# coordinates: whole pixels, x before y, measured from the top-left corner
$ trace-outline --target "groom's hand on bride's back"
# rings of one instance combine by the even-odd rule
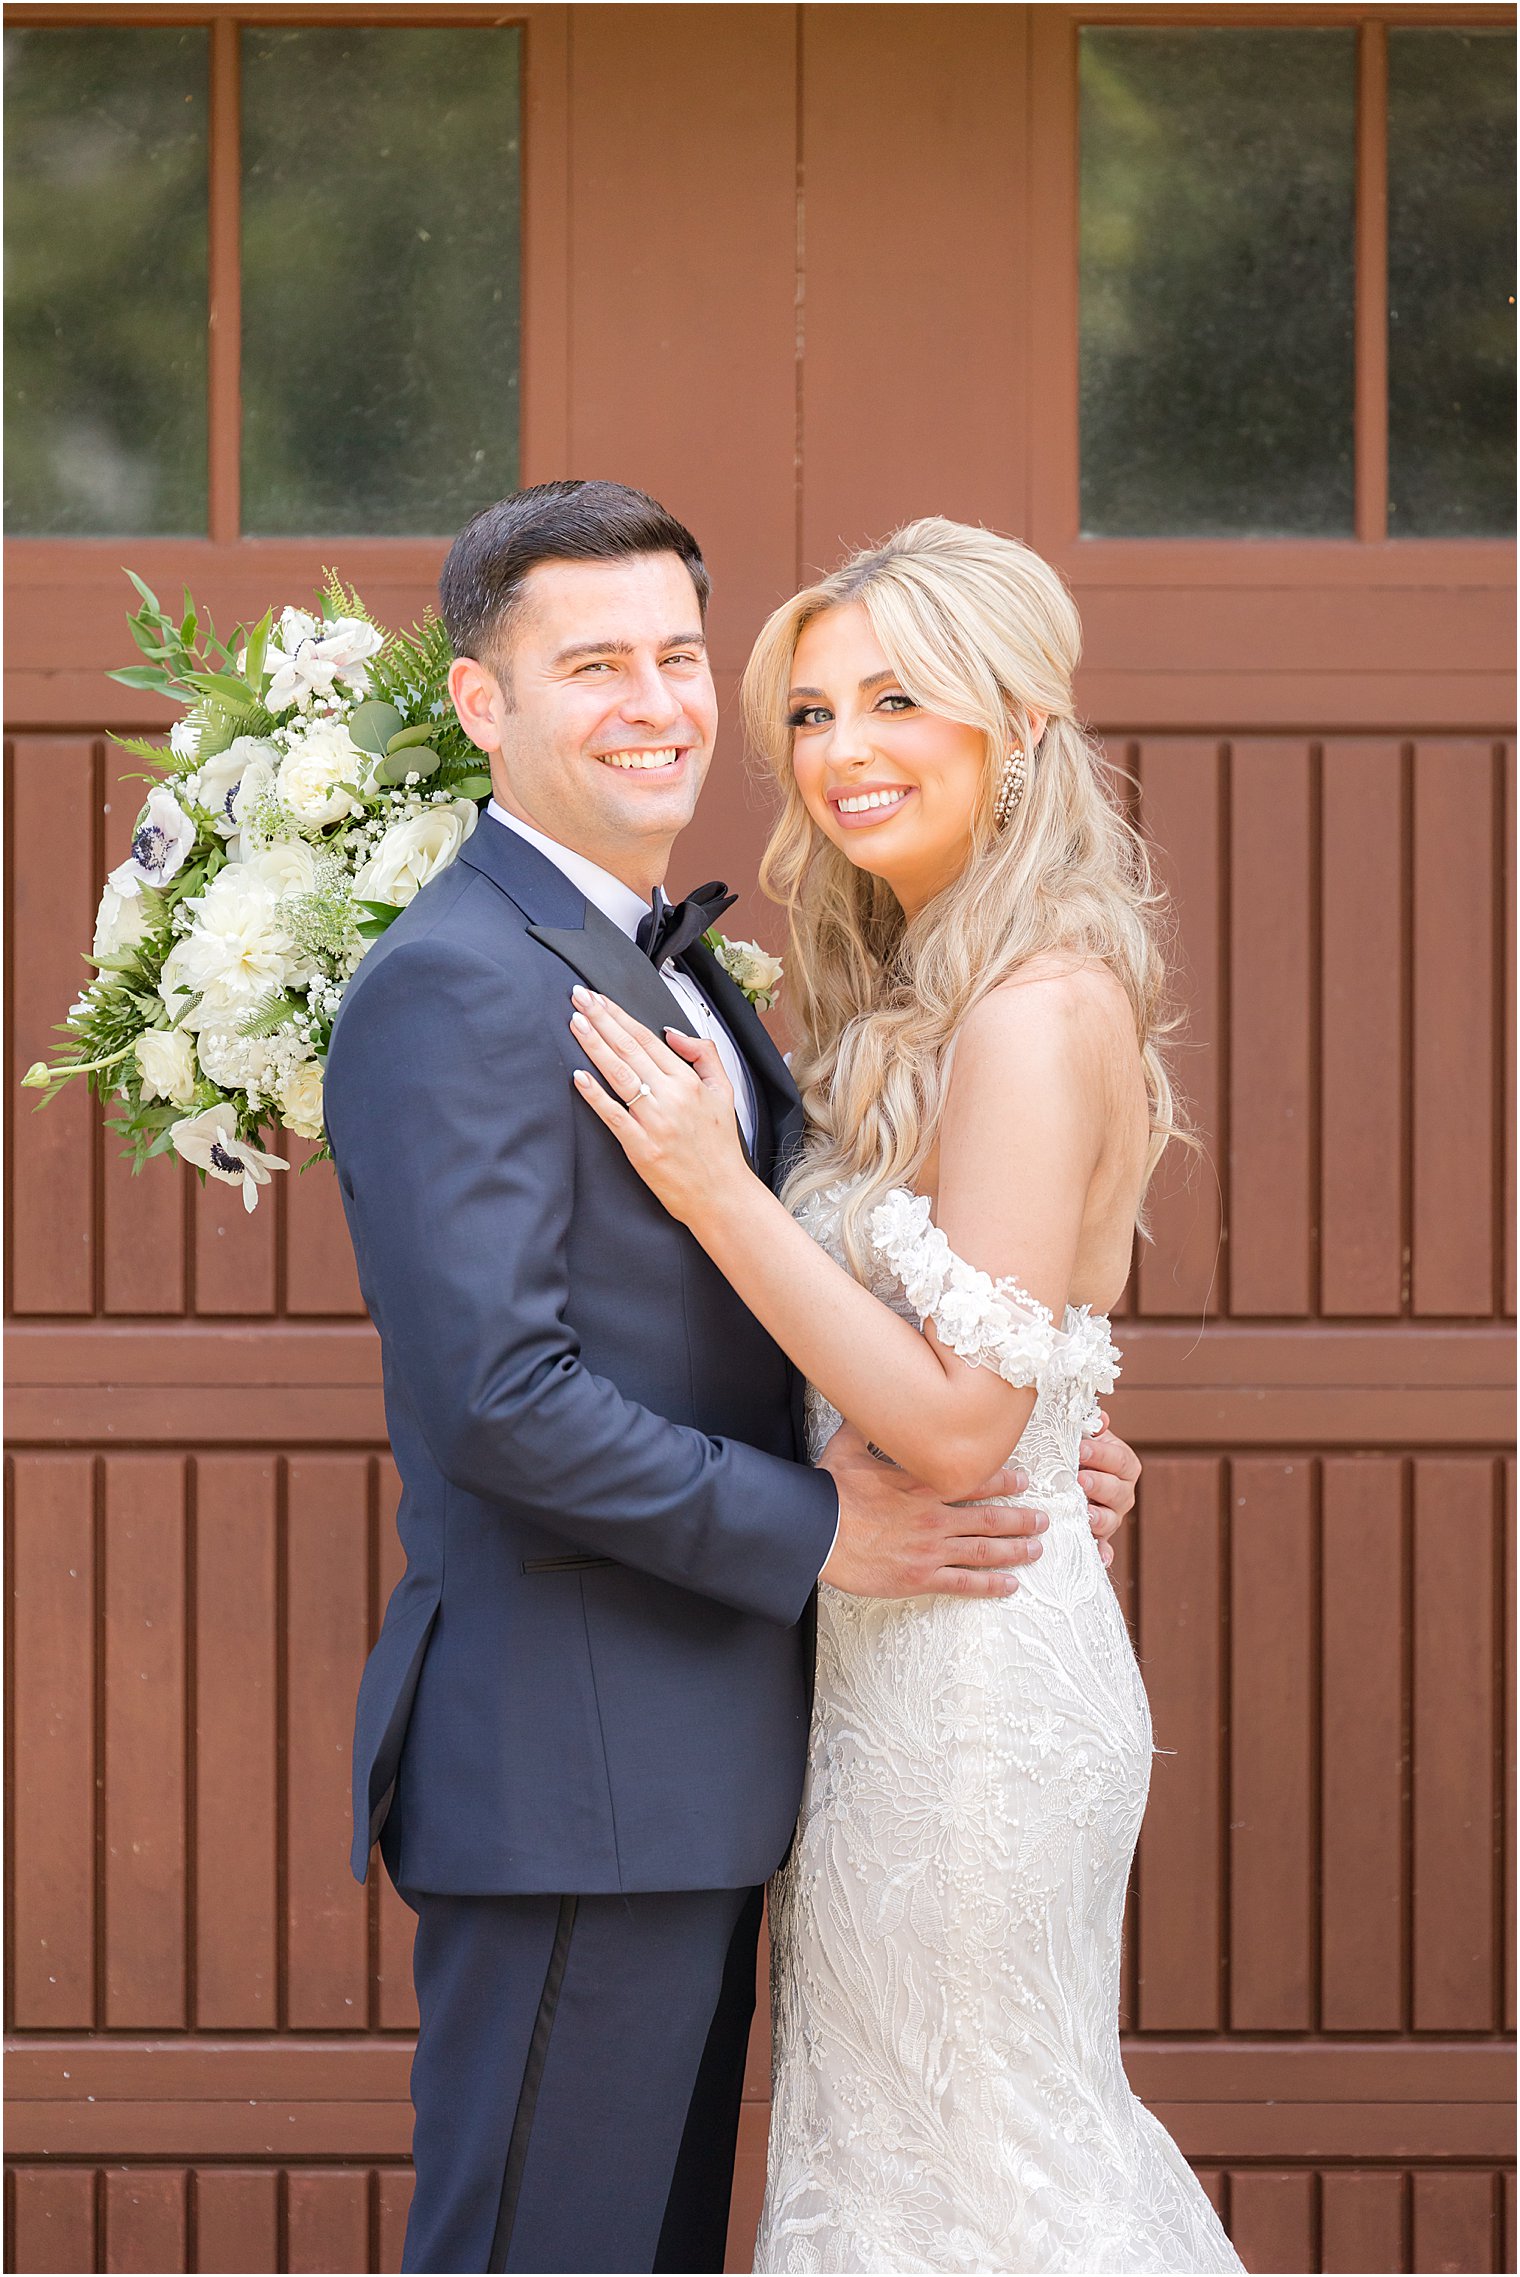
[[[820,1578],[843,1592],[889,1600],[933,1593],[980,1598],[1008,1596],[1018,1587],[1017,1569],[1039,1557],[1048,1520],[1041,1510],[990,1502],[989,1497],[1021,1494],[1029,1480],[1016,1464],[1000,1469],[968,1503],[948,1504],[872,1450],[857,1430],[845,1423],[818,1459],[835,1479],[840,1505],[839,1534]]]

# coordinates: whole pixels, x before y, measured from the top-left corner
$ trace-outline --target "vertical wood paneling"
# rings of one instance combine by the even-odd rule
[[[1503,1711],[1500,1775],[1501,1846],[1500,1937],[1503,1975],[1502,2026],[1512,2033],[1516,2028],[1516,1645],[1516,1466],[1513,1456],[1503,1466],[1501,1523],[1503,1531],[1502,1621]]]
[[[11,1212],[9,1240],[12,1307],[20,1314],[84,1315],[94,1310],[94,1166],[99,1105],[77,1079],[39,1111],[37,1094],[17,1088],[31,1062],[53,1058],[64,1042],[54,1031],[94,975],[86,961],[94,925],[96,797],[92,748],[82,738],[18,738],[10,756],[10,845],[27,852],[10,864],[12,943],[9,1107]]]
[[[20,2029],[87,2029],[95,2023],[94,1944],[95,1916],[95,1636],[94,1463],[86,1456],[18,1456],[12,1465],[11,1642],[14,1695],[10,1718],[13,1888],[10,1996],[12,2022]]]
[[[328,2277],[331,2272],[367,2271],[371,2266],[369,2246],[369,2176],[363,2169],[331,2169],[322,2171],[291,2171],[287,2178],[288,2270]]]
[[[1150,1800],[1139,1848],[1138,2022],[1143,2030],[1213,2030],[1220,2025],[1221,1914],[1221,1466],[1212,1460],[1158,1460],[1146,1471],[1144,1528],[1138,1539],[1140,1658],[1150,1696],[1157,1748]]]
[[[99,2268],[96,2252],[96,2177],[92,2170],[75,2167],[20,2166],[12,2173],[14,2256],[12,2267],[19,2271],[70,2277]]]
[[[204,2273],[233,2273],[276,2270],[279,2258],[278,2173],[274,2169],[206,2167],[195,2174],[196,2269]]]
[[[1397,2272],[1405,2269],[1405,2188],[1403,2176],[1396,2172],[1351,2169],[1328,2171],[1321,2177],[1321,2254],[1319,2266],[1324,2272]]]
[[[1393,2031],[1403,2023],[1404,1835],[1405,1750],[1403,1724],[1403,1465],[1396,1459],[1326,1459],[1322,1471],[1323,1568],[1322,1573],[1321,2024],[1329,2031]]]
[[[268,1316],[276,1311],[278,1232],[282,1203],[277,1189],[288,1181],[290,1173],[275,1173],[252,1214],[245,1209],[241,1189],[208,1177],[194,1197],[194,1259],[196,1312],[203,1316]]]
[[[292,1459],[288,1467],[286,1683],[287,1804],[286,1809],[288,2022],[294,2029],[360,2029],[367,2023],[368,1919],[364,1892],[351,1878],[347,1860],[353,1701],[368,1642],[368,1540],[365,1458],[311,1455]]]
[[[1487,744],[1421,744],[1414,760],[1413,1063],[1413,1301],[1417,1315],[1487,1315],[1493,1304],[1495,975],[1492,833],[1494,825],[1493,762]]]
[[[107,2168],[104,2179],[105,2271],[144,2273],[146,2277],[187,2270],[187,2172],[182,2168]]]
[[[1229,2202],[1231,2238],[1252,2277],[1268,2277],[1268,2273],[1302,2273],[1319,2267],[1315,2246],[1315,2175],[1301,2170],[1236,2170],[1230,2172]]]
[[[113,2028],[183,2028],[186,2018],[186,1779],[184,1466],[181,1457],[117,1455],[106,1460],[105,1643],[105,2022]]]
[[[385,2273],[401,2271],[406,2224],[413,2192],[414,2178],[411,2168],[386,2167],[379,2170],[376,2178],[378,2207],[378,2270]]]
[[[118,1134],[105,1132],[101,1139],[102,1305],[106,1315],[178,1315],[184,1309],[187,1208],[194,1181],[188,1168],[178,1168],[172,1159],[156,1158],[134,1177]],[[143,761],[107,742],[102,760],[105,781],[103,873],[125,859],[148,785],[130,778],[143,772]]]
[[[1496,2021],[1494,1890],[1495,1581],[1493,1469],[1486,1459],[1428,1458],[1414,1464],[1413,1921],[1413,2022],[1416,2030],[1490,2030]]]
[[[1235,2030],[1303,2030],[1312,2028],[1314,1956],[1314,1522],[1311,1466],[1302,1461],[1239,1461],[1231,1469],[1231,1666],[1230,2023]]]
[[[202,2029],[272,2029],[278,2021],[277,1824],[277,1724],[276,1461],[271,1455],[200,1456],[196,1465],[196,1629],[195,1722],[197,1757],[196,1866],[196,2020]]]
[[[846,548],[870,542],[917,515],[939,514],[1022,535],[1027,532],[1025,370],[1020,314],[1025,262],[1020,121],[1025,99],[1025,28],[1022,10],[939,4],[898,6],[889,19],[860,8],[814,8],[801,11],[804,296],[802,372],[802,574],[833,567]],[[862,419],[862,357],[881,353],[891,362],[891,386],[872,391],[871,416]],[[912,88],[912,132],[894,130],[908,88]],[[871,227],[858,226],[865,183],[870,184]]]
[[[377,1982],[375,1988],[375,2023],[385,2030],[416,2030],[417,2012],[411,1965],[416,1918],[397,1893],[384,1866],[375,1858],[370,1865],[377,1919]],[[393,1461],[386,1455],[375,1463],[376,1574],[375,1611],[376,1630],[390,1595],[406,1567],[395,1525],[401,1485]]]
[[[291,1165],[285,1181],[285,1313],[295,1317],[324,1316],[363,1317],[364,1307],[334,1171],[330,1164],[316,1162],[309,1170],[303,1167],[317,1151],[316,1144],[289,1136],[285,1146]]]
[[[570,35],[567,444],[571,471],[605,470],[651,491],[693,527],[715,578],[709,635],[721,685],[737,670],[763,617],[795,585],[797,458],[797,11],[764,5],[705,7],[584,5],[573,11]],[[722,808],[709,798],[680,843],[682,877],[730,875],[747,890],[767,832],[765,812],[738,792],[743,758],[731,708],[727,708],[714,774],[734,786]],[[714,406],[742,403],[742,444]],[[681,149],[681,164],[650,166],[651,148]],[[615,388],[605,384],[609,354],[620,372]]]
[[[1422,2272],[1463,2272],[1495,2270],[1499,2265],[1498,2254],[1496,2177],[1490,2172],[1417,2172],[1412,2183],[1414,2270]]]
[[[1142,821],[1154,854],[1158,876],[1171,898],[1177,930],[1176,992],[1187,1018],[1174,1052],[1176,1077],[1203,1153],[1174,1146],[1164,1158],[1149,1202],[1152,1240],[1140,1249],[1139,1285],[1141,1309],[1148,1316],[1204,1317],[1224,1309],[1228,1262],[1221,1240],[1221,1182],[1227,1170],[1224,1122],[1222,908],[1226,882],[1221,871],[1224,762],[1213,741],[1148,739],[1139,758]]]
[[[757,624],[791,586],[795,561],[797,84],[796,17],[789,9],[743,4],[717,8],[582,6],[574,12],[571,41],[570,458],[577,472],[595,468],[649,489],[692,526],[714,575],[713,640],[721,664],[741,662]],[[679,165],[650,166],[647,153],[659,144],[683,154]],[[742,403],[743,444],[715,406]],[[707,876],[694,849],[702,825],[682,843],[695,875]],[[616,387],[605,384],[609,353],[620,370]]]
[[[1313,1286],[1311,1225],[1313,990],[1310,754],[1301,743],[1255,738],[1235,744],[1231,759],[1230,1280],[1232,1311],[1242,1315],[1291,1315],[1309,1312]]]
[[[1327,1315],[1396,1316],[1403,1306],[1403,1105],[1407,1084],[1403,1032],[1403,787],[1400,751],[1394,742],[1346,741],[1329,744],[1323,758],[1321,919],[1322,1091],[1321,1247],[1322,1309]]]

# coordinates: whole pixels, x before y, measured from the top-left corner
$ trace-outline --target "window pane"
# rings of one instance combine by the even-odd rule
[[[1389,33],[1389,526],[1391,535],[1504,535],[1514,527],[1515,447],[1515,34],[1411,27]]]
[[[207,34],[193,28],[27,28],[6,30],[6,511],[11,534],[201,533],[206,519],[207,134]]]
[[[1088,27],[1081,32],[1081,526],[1090,534],[1344,534],[1353,528],[1355,34],[1350,29]]]
[[[243,36],[244,290],[244,527],[254,533],[444,533],[517,484],[519,280],[519,36],[512,27],[247,28]]]

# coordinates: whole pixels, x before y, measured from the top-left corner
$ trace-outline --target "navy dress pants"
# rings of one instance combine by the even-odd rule
[[[722,2272],[762,1898],[759,1890],[580,1896],[452,1896],[405,1890],[418,1919],[413,1963],[421,2024],[413,2072],[415,2190],[402,2269],[414,2272]]]

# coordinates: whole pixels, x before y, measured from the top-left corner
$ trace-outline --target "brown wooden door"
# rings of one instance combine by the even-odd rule
[[[1209,1151],[1190,1183],[1167,1174],[1120,1336],[1116,1416],[1148,1466],[1116,1572],[1145,1664],[1160,1749],[1126,1946],[1127,2052],[1135,2085],[1189,2153],[1253,2271],[1510,2268],[1510,549],[1494,540],[1391,543],[1380,536],[1376,455],[1359,425],[1358,536],[1267,541],[1081,539],[1076,518],[1075,10],[1053,7],[552,7],[525,9],[523,468],[646,483],[695,525],[718,583],[714,653],[727,694],[765,610],[846,545],[924,510],[1017,531],[1071,579],[1089,633],[1081,694],[1111,752],[1137,783],[1178,902],[1189,1031],[1181,1067]],[[198,540],[14,542],[10,552],[11,2266],[20,2270],[395,2268],[408,2190],[406,2068],[412,2022],[404,1910],[347,1879],[344,1823],[353,1685],[396,1565],[389,1464],[371,1334],[326,1170],[280,1183],[248,1220],[237,1198],[156,1165],[135,1182],[91,1106],[69,1095],[35,1117],[13,1076],[40,1054],[73,994],[103,869],[119,857],[137,793],[121,783],[113,729],[150,708],[100,675],[122,658],[120,563],[189,581],[221,620],[302,598],[329,559],[393,622],[424,607],[443,549],[436,538],[247,539],[236,520],[236,366],[223,344],[211,371],[212,534]],[[749,886],[765,822],[731,733],[680,872]],[[213,22],[213,177],[221,182],[212,288],[235,307],[236,207],[214,123],[234,116],[237,21],[256,12],[118,8],[115,19]],[[765,2143],[763,2031],[753,2048],[732,2265],[747,2267]],[[1377,100],[1379,10],[1299,11],[1357,27],[1364,103]],[[1359,408],[1377,426],[1376,297],[1360,300]]]

